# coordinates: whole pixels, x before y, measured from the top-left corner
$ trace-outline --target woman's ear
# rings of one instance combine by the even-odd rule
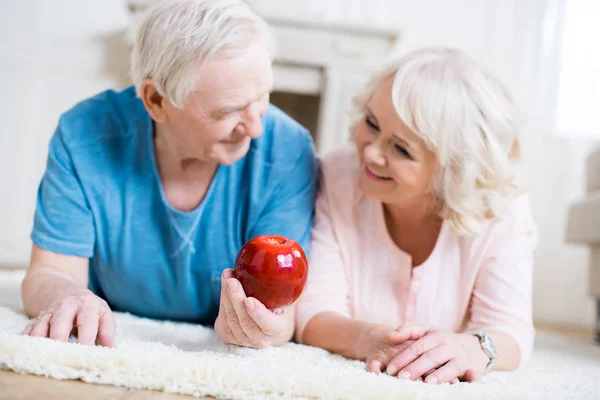
[[[153,120],[158,123],[163,123],[166,119],[167,115],[166,108],[168,100],[159,93],[151,79],[147,79],[142,82],[140,90],[140,97],[147,111]]]

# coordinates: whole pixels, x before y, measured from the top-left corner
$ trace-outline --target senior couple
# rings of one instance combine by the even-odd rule
[[[115,346],[115,310],[150,318],[192,322],[213,326],[225,343],[259,348],[280,345],[293,340],[366,362],[368,371],[433,383],[476,381],[489,370],[514,370],[530,356],[534,334],[532,322],[532,253],[537,240],[529,202],[517,171],[519,114],[510,95],[498,80],[456,49],[421,49],[391,60],[357,98],[351,140],[318,160],[308,131],[268,102],[273,85],[272,40],[266,24],[241,1],[177,0],[160,3],[148,13],[139,31],[132,57],[133,87],[120,91],[109,90],[80,102],[61,116],[49,146],[47,167],[40,184],[32,234],[31,263],[21,289],[26,313],[35,318],[22,334],[65,341],[76,327],[79,344]],[[259,234],[280,234],[298,241],[309,255],[310,271],[307,287],[297,303],[284,309],[270,310],[254,298],[248,298],[230,270],[243,243]]]

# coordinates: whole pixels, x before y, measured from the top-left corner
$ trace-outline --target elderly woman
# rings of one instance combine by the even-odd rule
[[[447,49],[420,49],[395,60],[358,101],[360,117],[353,128],[354,145],[329,154],[323,159],[323,184],[317,200],[309,282],[297,306],[297,340],[366,362],[369,371],[434,383],[478,380],[487,370],[514,370],[531,354],[534,331],[532,324],[532,254],[537,238],[528,200],[517,172],[519,114],[508,92],[497,80],[460,52]]]
[[[133,53],[132,77],[136,86],[120,91],[107,91],[81,102],[62,115],[50,143],[47,167],[40,185],[32,235],[33,251],[22,291],[26,314],[36,318],[23,332],[28,335],[66,341],[75,326],[80,344],[115,346],[115,323],[112,310],[123,311],[150,318],[177,320],[212,325],[226,342],[246,346],[261,347],[286,343],[293,335],[294,308],[271,311],[255,299],[248,298],[231,272],[237,253],[246,240],[260,234],[278,234],[293,238],[308,249],[316,189],[317,164],[309,132],[268,102],[273,85],[271,39],[265,23],[242,2],[235,0],[173,0],[159,4],[149,12],[140,29]]]

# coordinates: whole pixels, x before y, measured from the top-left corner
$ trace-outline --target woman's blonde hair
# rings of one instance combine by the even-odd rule
[[[519,146],[518,137],[523,116],[506,87],[497,79],[460,51],[446,48],[423,48],[396,58],[366,86],[365,90],[355,100],[359,115],[363,115],[366,105],[374,91],[387,77],[394,76],[392,99],[396,111],[403,123],[422,139],[427,147],[438,159],[438,168],[432,182],[432,193],[441,204],[440,217],[449,221],[455,232],[461,235],[476,235],[481,232],[482,224],[487,220],[500,218],[517,195],[525,191],[518,172]]]

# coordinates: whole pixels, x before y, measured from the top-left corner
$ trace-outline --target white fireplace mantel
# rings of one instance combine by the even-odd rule
[[[300,20],[266,17],[267,22],[271,28],[277,43],[277,50],[274,62],[275,90],[301,94],[312,94],[321,96],[317,132],[314,132],[318,153],[325,153],[347,141],[350,122],[349,111],[350,101],[375,70],[381,65],[399,39],[399,32],[386,29],[378,29]]]

